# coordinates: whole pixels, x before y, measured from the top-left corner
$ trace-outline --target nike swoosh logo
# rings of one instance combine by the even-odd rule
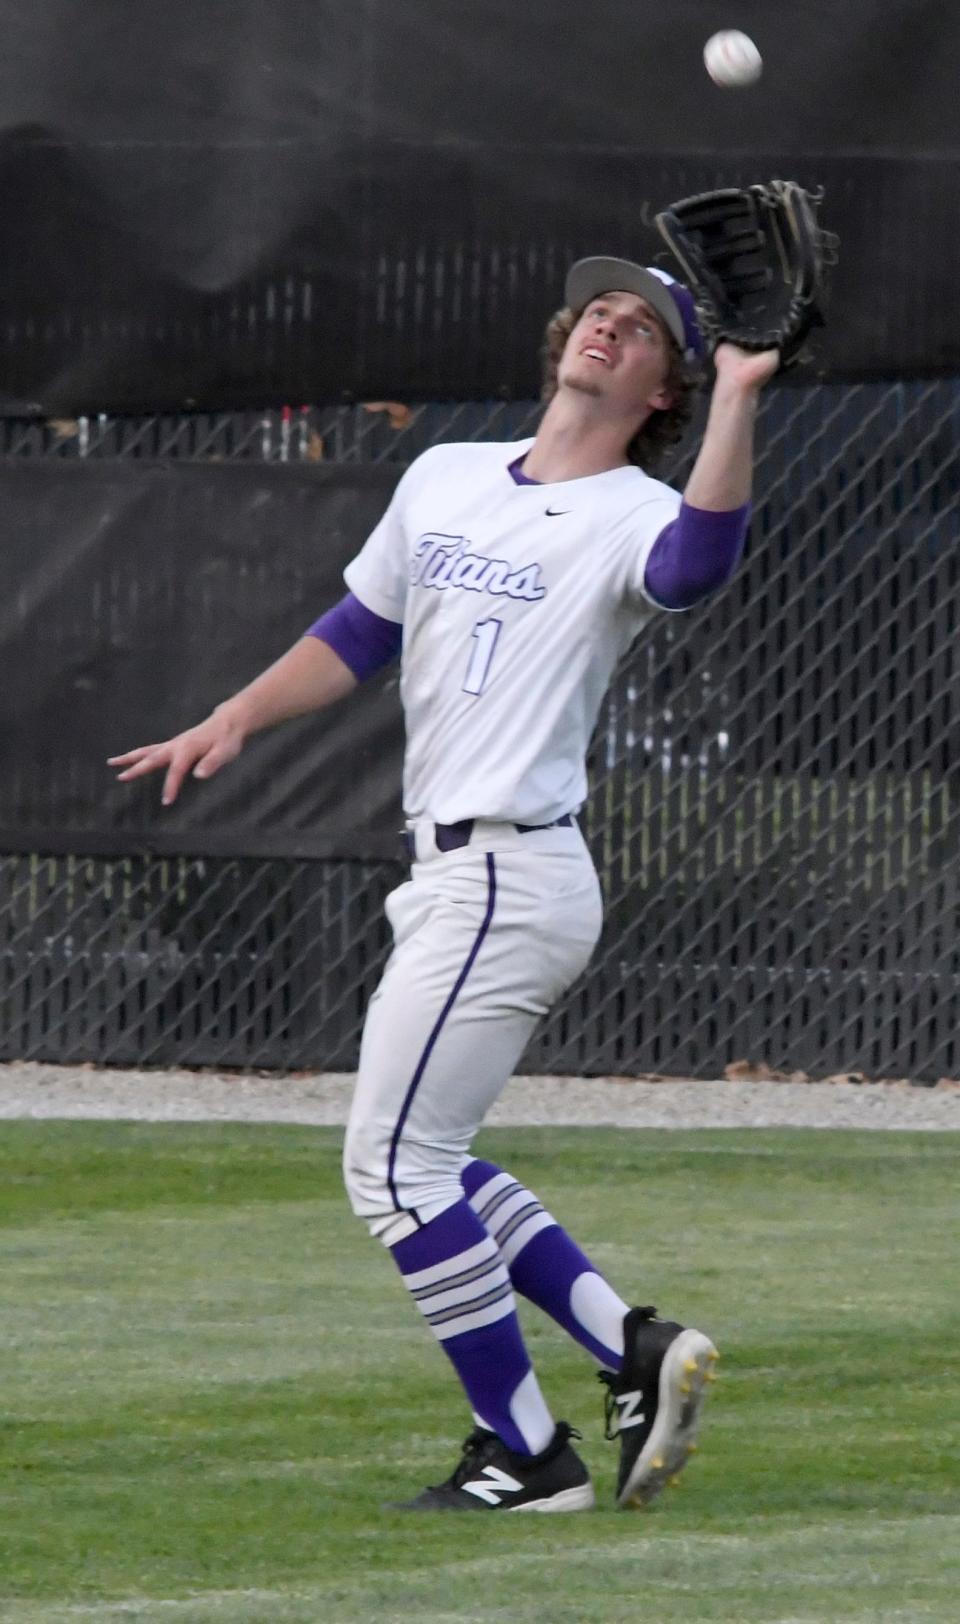
[[[553,510],[549,508],[545,510],[546,516],[561,516],[570,512],[570,510]]]

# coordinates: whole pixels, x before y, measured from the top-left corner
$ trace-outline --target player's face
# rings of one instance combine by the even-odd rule
[[[649,305],[636,294],[615,291],[592,300],[578,320],[567,343],[558,371],[558,385],[604,400],[615,412],[628,418],[645,417],[650,409],[667,409],[673,400],[665,386],[670,364],[670,340],[665,326]]]

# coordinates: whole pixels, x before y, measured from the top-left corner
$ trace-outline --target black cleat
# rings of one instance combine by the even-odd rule
[[[494,1432],[479,1427],[465,1440],[462,1459],[449,1479],[441,1485],[426,1488],[412,1500],[394,1505],[391,1509],[418,1511],[456,1511],[491,1510],[561,1512],[588,1509],[596,1502],[587,1468],[571,1447],[569,1440],[582,1436],[563,1421],[558,1423],[551,1443],[538,1455],[529,1456],[511,1451]]]
[[[651,1502],[685,1465],[693,1452],[702,1404],[719,1355],[711,1340],[699,1331],[656,1319],[654,1307],[631,1308],[624,1320],[625,1354],[621,1372],[600,1371],[599,1378],[608,1388],[605,1402],[606,1438],[621,1440],[616,1503],[621,1507],[641,1507]]]

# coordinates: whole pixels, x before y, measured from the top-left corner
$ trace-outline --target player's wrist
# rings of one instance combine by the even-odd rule
[[[256,730],[257,724],[248,701],[243,694],[238,694],[214,707],[212,717],[217,719],[218,723],[243,741],[249,733]]]

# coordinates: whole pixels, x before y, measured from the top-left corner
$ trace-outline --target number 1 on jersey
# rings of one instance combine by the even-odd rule
[[[463,691],[475,695],[482,694],[487,681],[495,649],[503,623],[494,618],[477,621],[471,635],[474,642],[463,684]]]

